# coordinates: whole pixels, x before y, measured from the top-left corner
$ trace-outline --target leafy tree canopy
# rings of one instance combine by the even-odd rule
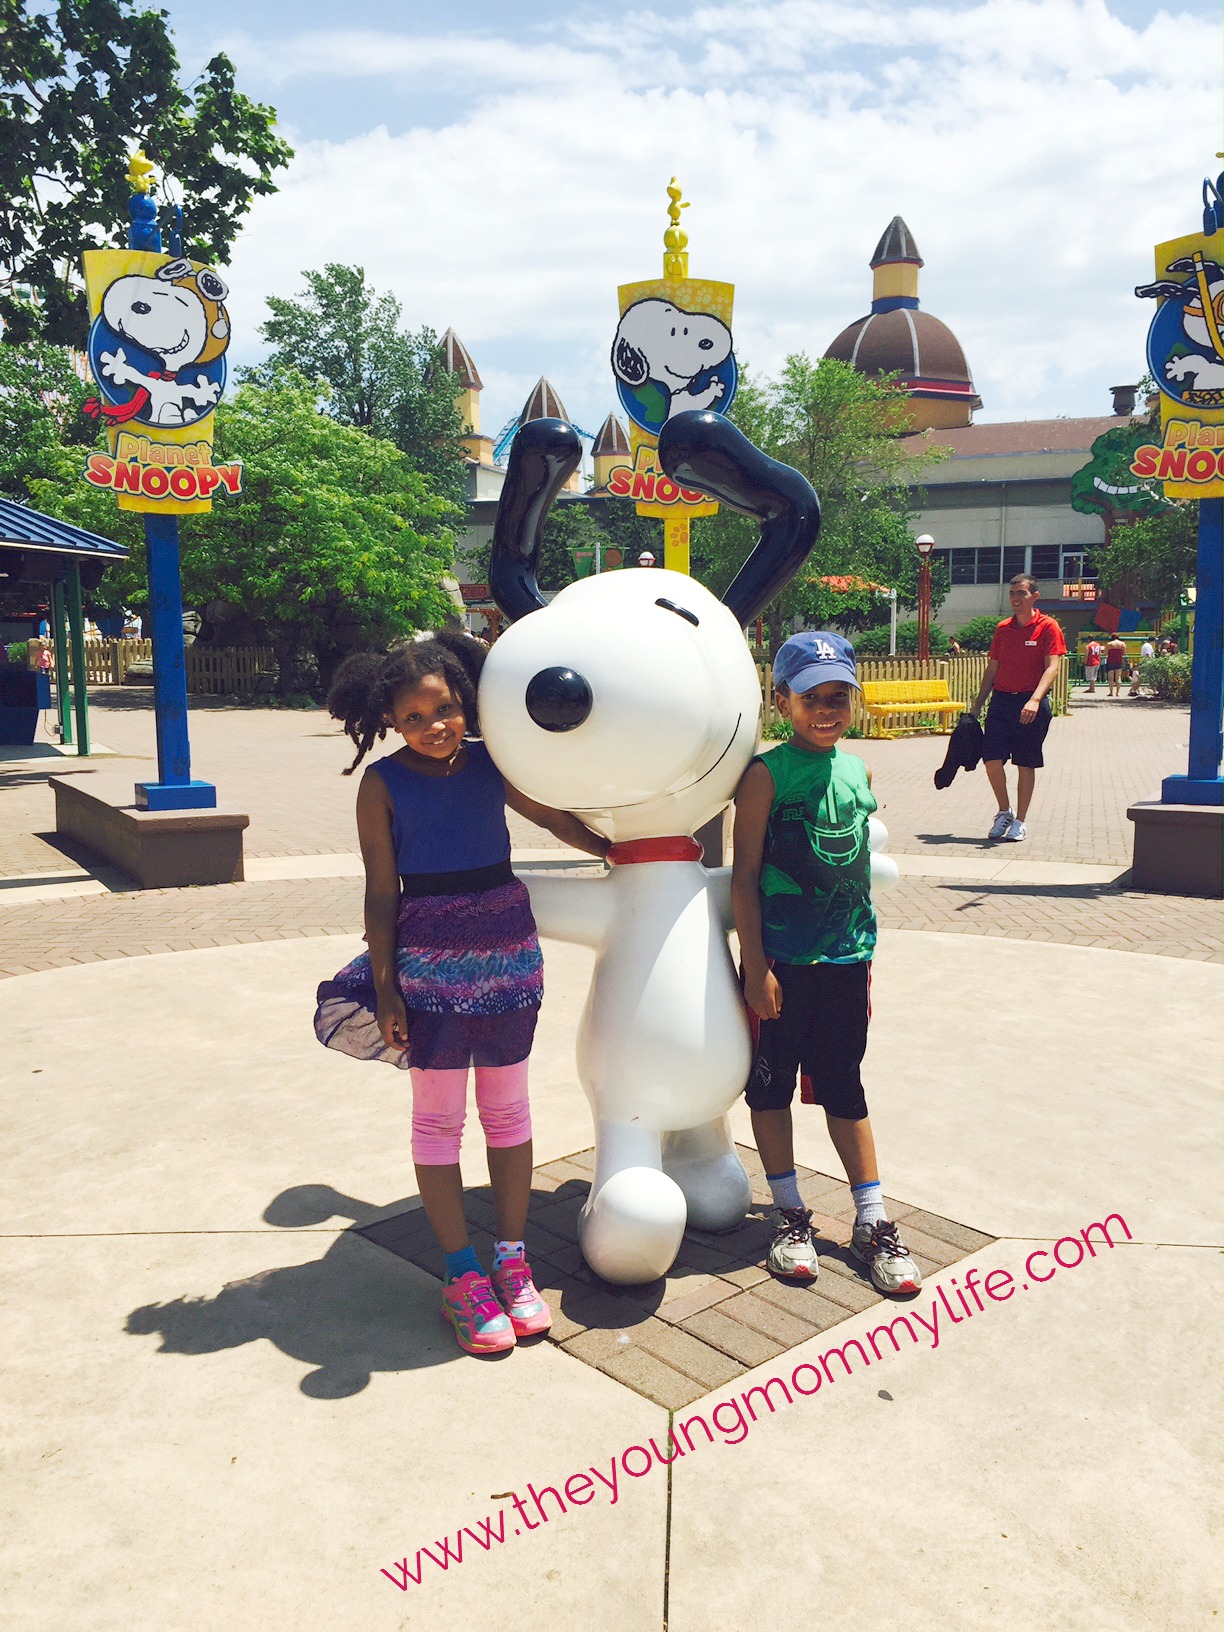
[[[462,514],[388,442],[320,415],[313,385],[291,373],[262,386],[246,383],[216,413],[215,458],[244,461],[244,493],[235,501],[217,500],[210,515],[192,516],[182,529],[181,557],[184,599],[198,606],[221,602],[254,623],[276,649],[284,691],[302,655],[313,651],[325,671],[344,649],[380,644],[452,617],[455,609],[438,583],[454,562],[453,525]],[[47,513],[124,542],[133,550],[128,565],[107,571],[98,600],[140,608],[148,604],[141,518],[118,510],[112,498],[80,481],[81,453],[61,445],[44,462],[44,475],[29,482],[33,502]]]
[[[136,0],[60,0],[52,7],[33,0],[0,0],[0,184],[0,312],[10,344],[31,338],[39,319],[19,291],[25,285],[34,290],[46,339],[81,346],[88,318],[76,274],[83,249],[126,243],[130,189],[125,177],[133,144],[140,145],[166,178],[166,192],[184,207],[184,251],[197,259],[223,264],[252,198],[276,191],[271,173],[287,164],[293,153],[274,133],[275,112],[236,91],[232,62],[219,53],[184,88],[164,12],[142,8]]]
[[[834,621],[852,629],[886,617],[886,604],[866,589],[843,591],[822,582],[826,577],[851,577],[897,589],[902,603],[915,604],[920,563],[908,522],[911,488],[922,468],[942,454],[924,443],[917,448],[899,440],[910,424],[905,397],[895,386],[896,376],[867,377],[841,361],[790,355],[778,379],[758,382],[743,373],[730,417],[761,450],[803,472],[822,501],[822,528],[815,550],[800,574],[764,614],[776,638],[794,615],[816,624]],[[724,592],[758,537],[755,524],[724,507],[716,517],[696,520],[693,526],[693,573],[717,594]],[[932,607],[937,607],[948,588],[945,564],[932,565]]]
[[[1183,591],[1195,581],[1197,570],[1197,538],[1198,502],[1190,501],[1171,503],[1155,513],[1113,527],[1107,543],[1093,547],[1089,553],[1104,585],[1125,592],[1125,604],[1134,605],[1143,599],[1163,608],[1175,608]]]
[[[26,498],[29,478],[39,475],[64,443],[92,444],[98,433],[79,411],[88,392],[65,349],[34,341],[22,346],[0,345],[0,494],[22,501]]]
[[[395,444],[444,496],[458,504],[464,499],[463,424],[457,407],[458,379],[442,366],[438,337],[426,327],[412,333],[401,328],[402,307],[390,293],[379,294],[367,284],[364,269],[329,262],[322,271],[304,271],[305,291],[294,301],[271,295],[266,302],[273,316],[259,330],[272,349],[265,365],[247,372],[250,379],[267,380],[289,368],[325,383],[325,411],[344,425],[353,426]]]

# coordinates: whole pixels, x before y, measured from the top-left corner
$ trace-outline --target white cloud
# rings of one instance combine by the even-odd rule
[[[616,24],[581,24],[538,48],[517,38],[328,31],[278,41],[274,66],[255,42],[231,42],[241,69],[297,77],[391,81],[410,115],[416,95],[454,95],[455,116],[436,128],[373,129],[344,141],[305,141],[277,196],[257,203],[233,259],[235,333],[248,356],[263,294],[295,292],[301,269],[334,260],[363,263],[376,287],[394,290],[412,324],[454,325],[486,377],[485,427],[495,431],[544,371],[579,422],[594,430],[614,400],[606,355],[615,321],[615,285],[659,273],[667,178],[675,172],[686,190],[693,273],[737,283],[737,349],[758,369],[774,370],[791,349],[817,354],[870,302],[869,255],[892,215],[903,214],[925,255],[922,302],[959,334],[991,418],[1107,412],[1106,386],[1139,376],[1149,310],[1130,291],[1151,276],[1151,244],[1198,226],[1197,186],[1217,147],[1216,27],[1200,17],[1160,14],[1138,29],[1095,0],[992,0],[949,6],[783,0],[778,4],[632,13]]]

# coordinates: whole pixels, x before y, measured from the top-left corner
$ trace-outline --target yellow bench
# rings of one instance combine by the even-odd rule
[[[869,721],[875,721],[880,736],[889,737],[896,735],[898,730],[889,724],[895,717],[899,725],[924,715],[938,715],[941,729],[949,731],[951,724],[947,717],[955,717],[965,710],[966,704],[952,700],[946,680],[863,681],[863,706]]]

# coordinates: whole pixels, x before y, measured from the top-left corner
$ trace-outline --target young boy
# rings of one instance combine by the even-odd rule
[[[870,962],[877,937],[871,898],[868,817],[876,808],[862,760],[835,746],[851,722],[851,689],[858,689],[853,647],[835,632],[802,633],[785,641],[773,665],[778,711],[793,724],[792,740],[751,761],[737,792],[734,834],[733,902],[755,1048],[746,1094],[756,1142],[776,1206],[768,1268],[777,1276],[811,1281],[819,1272],[810,1217],[797,1188],[790,1107],[799,1070],[826,1114],[828,1131],[849,1179],[856,1210],[851,1249],[883,1294],[913,1293],[921,1286],[921,1272],[886,1215],[860,1072],[867,1037]]]

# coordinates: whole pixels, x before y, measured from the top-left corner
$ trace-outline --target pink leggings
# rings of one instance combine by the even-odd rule
[[[413,1094],[412,1153],[415,1164],[449,1166],[458,1164],[467,1097],[467,1069],[411,1069]],[[532,1137],[527,1088],[528,1063],[525,1059],[508,1066],[475,1068],[476,1102],[488,1147],[507,1148],[523,1144]]]

